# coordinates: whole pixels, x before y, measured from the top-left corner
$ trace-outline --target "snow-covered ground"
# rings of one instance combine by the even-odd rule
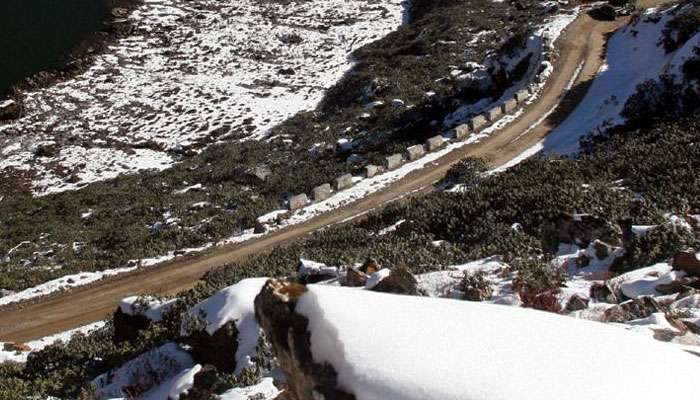
[[[314,0],[299,2],[263,2],[252,0],[222,1],[147,0],[129,17],[135,26],[135,35],[121,40],[100,56],[87,72],[66,82],[26,94],[23,119],[0,127],[0,170],[12,169],[36,173],[32,183],[37,194],[74,189],[85,184],[144,169],[165,169],[176,161],[172,154],[190,146],[200,147],[224,138],[254,139],[262,137],[268,129],[300,111],[314,108],[324,94],[352,65],[349,55],[354,50],[389,33],[402,24],[406,5],[403,0]],[[36,155],[39,146],[54,147],[52,154]],[[64,179],[74,174],[78,181]]]
[[[338,388],[355,395],[358,400],[381,399],[481,399],[485,400],[528,399],[572,399],[614,398],[639,400],[663,398],[673,392],[675,396],[695,397],[694,374],[700,364],[700,359],[681,350],[611,326],[533,310],[445,299],[402,296],[313,284],[297,303],[296,312],[308,318],[313,360],[320,364],[326,362],[333,366],[338,375]],[[632,385],[622,383],[620,372],[626,377],[654,377],[635,381]],[[667,381],[672,387],[658,383]]]
[[[66,344],[74,334],[88,334],[93,331],[103,327],[106,324],[102,321],[101,321],[78,328],[25,343],[22,349],[13,350],[5,349],[5,343],[0,342],[0,363],[11,361],[10,362],[24,363],[27,359],[27,356],[34,351],[39,351],[47,347],[60,341]]]

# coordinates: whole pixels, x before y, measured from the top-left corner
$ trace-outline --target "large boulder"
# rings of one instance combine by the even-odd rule
[[[278,280],[269,280],[255,300],[255,313],[258,321],[270,343],[281,368],[286,375],[288,386],[287,394],[289,398],[298,400],[317,399],[327,399],[350,400],[353,396],[338,389],[337,373],[330,364],[325,363],[321,364],[314,362],[311,350],[310,335],[308,327],[309,321],[304,317],[295,312],[297,301],[307,290],[305,286]]]

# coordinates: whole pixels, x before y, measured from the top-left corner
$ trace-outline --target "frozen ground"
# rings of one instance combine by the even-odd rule
[[[84,74],[66,82],[26,94],[24,117],[14,123],[0,127],[0,174],[29,173],[34,192],[42,194],[79,188],[87,183],[112,178],[119,174],[148,169],[164,169],[176,162],[180,153],[197,149],[222,139],[254,139],[262,137],[269,128],[300,111],[314,108],[324,94],[352,65],[349,56],[352,51],[395,30],[403,22],[405,7],[403,0],[313,0],[301,2],[283,2],[247,0],[225,1],[147,0],[132,16],[136,34],[116,43]]]

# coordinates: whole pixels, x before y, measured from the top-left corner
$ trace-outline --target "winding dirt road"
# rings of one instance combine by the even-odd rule
[[[327,226],[341,223],[408,195],[415,195],[433,190],[433,184],[439,180],[454,163],[467,156],[483,157],[494,167],[503,165],[513,159],[545,137],[581,100],[589,83],[601,65],[606,34],[623,24],[625,20],[610,22],[595,21],[583,13],[567,29],[555,44],[558,54],[554,72],[539,99],[529,107],[518,119],[481,142],[455,150],[424,168],[416,171],[382,191],[298,225],[272,233],[262,238],[237,245],[222,247],[190,257],[181,258],[153,267],[103,280],[95,284],[40,299],[35,302],[8,306],[0,310],[0,341],[24,342],[71,329],[102,319],[112,312],[121,298],[138,293],[158,293],[171,294],[194,286],[206,271],[226,263],[243,260],[247,257],[296,240]]]

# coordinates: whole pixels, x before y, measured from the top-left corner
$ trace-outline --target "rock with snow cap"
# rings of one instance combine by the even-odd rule
[[[311,342],[308,326],[309,320],[295,312],[297,301],[308,290],[305,286],[278,280],[269,280],[255,300],[255,311],[256,317],[265,333],[266,338],[270,341],[274,353],[282,370],[285,374],[288,385],[287,395],[292,399],[298,400],[317,399],[327,399],[350,400],[356,397],[339,389],[337,379],[337,373],[329,363],[316,363],[311,352]]]
[[[397,294],[410,295],[419,295],[418,290],[417,281],[407,268],[400,267],[390,271],[387,276],[380,280],[373,286],[370,289],[374,291]],[[374,274],[382,272],[380,271]]]
[[[198,363],[215,365],[220,371],[238,373],[253,365],[251,360],[255,355],[260,336],[260,328],[254,316],[253,301],[268,278],[253,278],[243,280],[234,285],[221,290],[196,305],[183,316],[180,328],[180,334],[185,342],[192,347],[192,353]]]
[[[338,268],[327,266],[326,264],[304,259],[300,259],[296,269],[297,271],[297,276],[302,284],[315,283],[337,278],[339,277]]]

